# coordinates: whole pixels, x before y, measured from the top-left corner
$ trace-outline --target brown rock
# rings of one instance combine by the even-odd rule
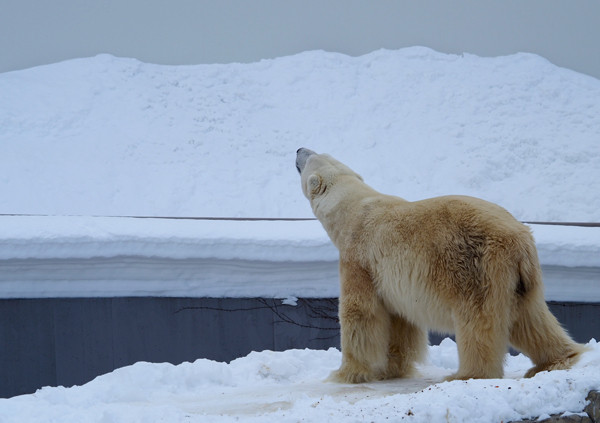
[[[593,423],[600,423],[600,391],[593,390],[589,392],[588,396],[585,399],[591,402],[586,406],[584,410],[588,415]]]

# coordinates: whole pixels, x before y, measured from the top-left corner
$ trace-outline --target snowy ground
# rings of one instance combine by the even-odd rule
[[[0,217],[0,296],[5,298],[62,295],[76,288],[89,295],[175,295],[248,295],[235,280],[241,274],[254,279],[245,289],[271,297],[335,295],[335,252],[317,222],[236,222],[145,220],[86,216],[121,215],[251,217],[312,217],[308,203],[302,196],[294,164],[295,149],[302,146],[331,154],[348,164],[376,189],[412,200],[445,194],[471,194],[501,204],[522,221],[600,221],[600,80],[557,67],[536,55],[520,54],[495,58],[447,55],[419,47],[395,51],[379,51],[357,58],[317,51],[251,64],[187,66],[160,66],[104,55],[0,75],[0,213],[58,215],[54,217]],[[436,383],[456,369],[456,348],[449,340],[432,351],[418,379],[351,386],[323,383],[326,374],[339,365],[340,351],[256,352],[227,364],[200,360],[179,365],[141,363],[111,372],[79,388],[48,387],[37,393],[0,401],[0,422],[32,422],[277,421],[501,421],[562,411],[581,412],[588,389],[600,388],[600,347],[592,340],[589,351],[574,369],[518,379],[530,364],[523,356],[507,358],[507,377],[503,380]],[[588,275],[583,285],[548,284],[547,291],[563,299],[575,294],[592,301],[598,293],[598,278],[588,270],[600,268],[600,228],[533,226],[542,262],[550,269],[570,269]],[[71,285],[93,268],[91,288]],[[317,263],[324,265],[307,277],[298,274]],[[176,274],[160,264],[176,262]],[[134,286],[140,268],[144,285]],[[239,263],[269,266],[239,268]]]
[[[397,421],[422,422],[498,422],[561,412],[580,413],[585,406],[585,398],[589,390],[600,388],[600,346],[594,340],[588,344],[590,350],[572,370],[540,373],[530,380],[520,378],[531,363],[523,356],[507,357],[505,379],[442,382],[443,378],[457,369],[456,345],[447,338],[441,345],[430,347],[429,361],[420,367],[421,377],[356,385],[344,385],[325,382],[324,378],[340,364],[340,351],[291,350],[283,352],[256,352],[227,364],[202,359],[181,365],[138,363],[99,377],[83,386],[70,388],[45,388],[33,394],[0,401],[0,423],[59,422],[63,423],[98,422],[230,422],[237,421],[262,422],[313,422],[333,420],[340,422],[374,422]]]

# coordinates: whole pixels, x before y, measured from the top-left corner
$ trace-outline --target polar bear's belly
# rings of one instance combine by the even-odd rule
[[[402,316],[418,326],[453,333],[454,329],[451,306],[443,301],[437,293],[428,288],[419,275],[414,272],[408,272],[404,274],[400,272],[387,272],[380,275],[377,285],[378,292],[388,310]]]

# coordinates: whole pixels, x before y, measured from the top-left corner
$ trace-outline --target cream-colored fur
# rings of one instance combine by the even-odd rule
[[[427,351],[427,329],[455,334],[460,360],[458,372],[447,379],[498,378],[503,377],[503,359],[509,344],[528,355],[535,365],[525,376],[532,376],[540,371],[570,368],[579,358],[585,347],[572,341],[548,309],[543,296],[543,286],[536,248],[530,230],[499,206],[476,198],[461,196],[448,196],[413,202],[377,192],[364,183],[360,176],[330,156],[300,148],[297,154],[297,167],[301,175],[302,189],[314,212],[340,253],[340,309],[342,365],[332,376],[333,380],[353,383],[408,376]]]

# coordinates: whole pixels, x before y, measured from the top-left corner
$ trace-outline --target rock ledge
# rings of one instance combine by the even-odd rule
[[[512,422],[515,423],[534,423],[532,422],[541,423],[600,423],[600,391],[593,390],[588,393],[586,400],[589,402],[581,413],[570,414],[564,413],[551,415],[550,417],[539,420],[538,418],[528,419]]]

